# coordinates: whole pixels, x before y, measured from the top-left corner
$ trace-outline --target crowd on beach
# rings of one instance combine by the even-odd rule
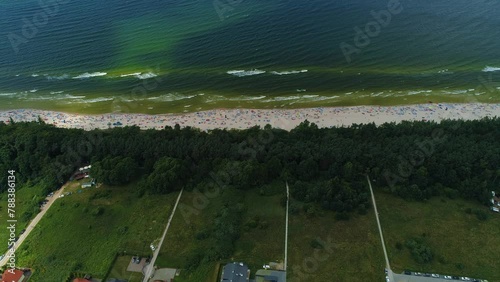
[[[258,125],[262,127],[268,124],[274,127],[289,130],[295,127],[305,120],[315,123],[320,127],[347,126],[354,124],[368,123],[373,122],[378,125],[387,122],[400,122],[404,120],[413,121],[417,120],[428,121],[438,121],[446,119],[461,119],[465,120],[480,119],[486,117],[500,117],[500,104],[460,104],[428,103],[424,104],[397,106],[365,106],[292,109],[220,109],[180,114],[166,114],[156,115],[115,113],[92,115],[85,115],[29,109],[8,110],[0,112],[0,120],[8,124],[12,118],[13,122],[22,121],[31,121],[41,119],[46,123],[65,128],[81,128],[87,130],[98,128],[103,129],[122,126],[130,126],[135,125],[143,129],[162,129],[166,126],[174,126],[178,123],[181,127],[190,126],[206,130],[218,128],[243,129]]]

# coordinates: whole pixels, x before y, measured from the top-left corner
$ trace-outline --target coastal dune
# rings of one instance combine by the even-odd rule
[[[439,121],[447,119],[474,120],[489,117],[500,117],[500,104],[485,104],[481,103],[465,104],[430,103],[424,104],[397,106],[365,106],[292,109],[221,109],[181,114],[170,114],[152,115],[128,113],[115,113],[92,115],[83,115],[31,109],[19,109],[0,112],[0,120],[8,124],[11,118],[14,122],[38,120],[38,116],[47,123],[63,128],[78,128],[87,130],[108,128],[124,126],[137,126],[143,129],[162,129],[166,126],[174,127],[176,123],[183,127],[190,126],[203,130],[218,129],[245,129],[258,125],[262,127],[269,123],[272,127],[290,130],[306,120],[321,127],[339,127],[372,122],[378,125],[389,122],[414,121]]]

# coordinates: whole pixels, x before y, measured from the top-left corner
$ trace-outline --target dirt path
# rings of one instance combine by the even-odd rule
[[[63,192],[65,187],[70,183],[68,182],[58,190],[54,192],[54,195],[50,198],[48,198],[48,201],[44,208],[41,210],[29,224],[26,228],[25,232],[21,235],[19,237],[14,247],[14,249],[18,249],[31,232],[36,226],[46,213],[48,210]],[[0,266],[4,266],[8,261],[10,253],[10,249],[6,253],[5,257],[0,261]]]
[[[286,213],[286,223],[285,242],[285,252],[284,267],[284,271],[288,270],[287,269],[287,257],[288,233],[288,222],[289,202],[289,187],[287,182],[286,181],[287,194]]]
[[[182,196],[183,188],[180,192],[171,214],[164,232],[162,237],[155,251],[151,260],[150,264],[146,266],[147,269],[144,277],[143,282],[148,282],[151,277],[153,276],[154,266],[163,242],[165,238],[170,225],[176,210],[178,204]]]
[[[370,190],[374,209],[377,223],[381,241],[385,258],[386,263],[386,267],[388,271],[387,277],[388,276],[389,277],[389,281],[395,281],[393,277],[392,271],[390,267],[389,261],[385,245],[385,243],[379,218],[379,214],[377,208],[375,200],[375,198],[370,180],[368,176],[369,175],[366,175],[367,181],[369,185]]]

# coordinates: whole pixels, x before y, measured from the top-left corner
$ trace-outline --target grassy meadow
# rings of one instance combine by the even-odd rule
[[[97,277],[103,277],[109,272],[109,277],[140,281],[142,274],[125,271],[131,256],[152,254],[148,244],[160,238],[178,193],[138,198],[133,185],[121,187],[107,187],[80,189],[79,182],[74,182],[64,190],[74,193],[57,200],[37,227],[18,250],[18,265],[34,268],[33,281],[61,281],[74,271],[89,273]],[[185,191],[155,265],[183,269],[176,282],[216,282],[221,266],[230,261],[240,261],[249,265],[253,277],[257,269],[270,262],[282,262],[284,255],[285,211],[283,205],[284,183],[278,182],[252,190],[224,189],[218,196],[203,200],[198,193]],[[468,201],[436,197],[425,202],[406,201],[375,187],[376,199],[392,269],[397,273],[407,269],[418,271],[482,278],[491,281],[500,281],[496,266],[500,247],[500,215],[488,211],[487,207]],[[384,261],[373,208],[366,215],[352,214],[348,221],[334,220],[335,213],[318,209],[312,215],[303,211],[304,204],[292,200],[289,226],[288,257],[288,278],[300,281],[384,281]],[[233,256],[226,261],[206,261],[193,265],[192,256],[203,255],[214,243],[212,236],[200,238],[200,234],[209,232],[213,227],[221,206],[233,200],[235,204],[242,203],[245,207],[241,217],[241,235],[236,241]],[[416,263],[404,242],[417,238],[433,250],[434,258],[430,263]],[[40,199],[41,189],[33,187],[18,190],[18,210],[22,212]],[[488,216],[482,220],[474,213],[478,210],[485,210]],[[5,195],[2,195],[1,216],[5,218]],[[128,256],[119,256],[113,264],[115,253],[127,251]],[[6,240],[6,233],[1,233],[2,240]],[[0,220],[0,224],[5,225],[5,220]]]
[[[39,186],[32,186],[28,184],[16,187],[16,205],[15,210],[17,222],[16,225],[16,233],[18,236],[22,229],[26,227],[28,223],[40,210],[38,204],[41,201],[45,198],[43,189]],[[0,254],[4,254],[8,248],[8,243],[9,233],[6,228],[9,224],[7,223],[8,217],[8,198],[7,193],[2,193],[0,196],[0,230],[3,230],[0,233]]]
[[[211,228],[216,217],[216,213],[221,205],[229,199],[239,197],[245,207],[241,222],[242,231],[240,237],[235,244],[235,252],[229,261],[219,262],[223,264],[230,261],[243,261],[252,269],[252,274],[264,264],[274,261],[283,261],[284,251],[285,217],[285,209],[279,204],[284,190],[284,183],[278,182],[265,187],[261,191],[257,189],[245,191],[230,189],[225,189],[219,196],[209,199],[205,208],[199,209],[198,215],[187,212],[189,208],[195,207],[199,194],[188,192],[184,194],[172,222],[171,228],[168,233],[157,261],[158,266],[162,267],[187,268],[189,257],[198,252],[202,253],[213,243],[212,238],[202,239],[196,239],[199,232]],[[218,262],[202,262],[198,267],[183,270],[176,281],[215,281],[219,271]]]
[[[78,182],[74,182],[64,190],[74,194],[59,199],[55,202],[36,228],[32,232],[18,251],[18,265],[29,266],[35,270],[31,281],[62,281],[73,271],[88,273],[101,278],[108,272],[115,254],[122,251],[129,253],[146,255],[151,253],[149,246],[152,241],[160,237],[175,200],[176,194],[148,196],[137,198],[133,184],[122,187],[107,187],[80,189]]]
[[[395,272],[401,272],[406,269],[422,272],[439,273],[447,275],[465,276],[493,281],[500,281],[500,273],[498,269],[498,262],[500,250],[500,214],[492,212],[485,206],[469,201],[436,197],[424,202],[409,202],[383,192],[377,192],[376,197],[377,203],[391,266]],[[412,258],[409,250],[405,245],[406,241],[415,238],[419,238],[429,246],[435,255],[430,263],[419,264]],[[488,214],[488,218],[482,221],[473,213],[467,213],[468,209],[473,210],[483,210]]]
[[[332,281],[358,281],[362,282],[369,281],[384,281],[384,260],[374,214],[371,209],[366,215],[353,214],[348,221],[338,221],[334,219],[334,213],[329,211],[321,211],[312,216],[301,213],[294,215],[290,215],[289,229],[288,272],[287,277],[297,279],[296,281],[309,281],[313,282]]]

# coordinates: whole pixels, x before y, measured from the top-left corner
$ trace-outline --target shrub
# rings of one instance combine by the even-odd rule
[[[99,216],[103,214],[104,212],[104,208],[102,207],[98,207],[96,208],[92,211],[92,215],[95,216]]]
[[[350,217],[349,213],[345,212],[340,212],[335,214],[335,219],[338,220],[349,220],[350,218]]]
[[[253,219],[250,219],[246,224],[246,226],[250,229],[256,228],[258,225],[257,221]]]
[[[396,249],[401,250],[403,249],[403,247],[402,243],[398,242],[396,244]]]
[[[203,240],[210,237],[210,232],[207,230],[203,230],[205,231],[201,231],[196,234],[195,237],[198,240]]]
[[[323,246],[320,242],[319,243],[317,239],[314,239],[310,241],[310,246],[315,249],[322,249],[323,247]]]
[[[406,242],[406,245],[408,249],[409,249],[413,259],[417,262],[422,264],[425,263],[430,263],[433,259],[434,255],[431,249],[426,245],[425,245],[421,239],[411,239]]]
[[[488,215],[485,211],[481,209],[478,209],[474,211],[474,213],[478,219],[483,221],[488,219]]]
[[[269,225],[267,221],[261,221],[259,225],[259,228],[262,229],[267,229]]]
[[[121,226],[123,227],[119,227],[117,230],[119,234],[126,234],[128,231],[128,226]]]

